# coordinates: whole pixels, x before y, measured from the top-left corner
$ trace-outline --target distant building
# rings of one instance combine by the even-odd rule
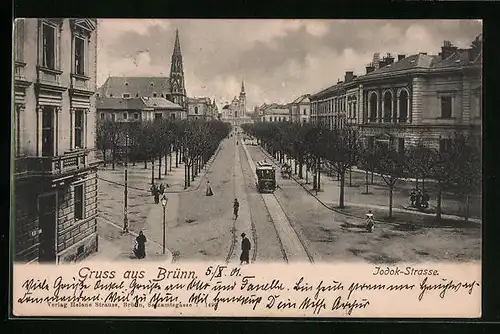
[[[215,103],[215,98],[212,102],[209,97],[194,97],[192,98],[188,98],[188,118],[197,119],[202,119],[207,121],[218,118],[218,111],[217,107]]]
[[[269,105],[265,105],[261,110],[262,113],[261,118],[261,122],[281,122],[290,121],[290,114],[288,105],[282,105],[274,103]]]
[[[251,118],[246,115],[246,95],[245,91],[244,82],[242,81],[241,89],[239,97],[234,97],[231,103],[226,103],[222,110],[221,117],[221,121],[229,122],[235,125],[251,122]]]
[[[310,95],[306,94],[299,97],[289,104],[290,118],[291,122],[297,122],[302,124],[310,122]]]
[[[13,60],[14,74],[13,110],[14,120],[14,206],[14,260],[22,262],[41,262],[53,264],[78,261],[98,250],[97,207],[97,171],[98,161],[95,157],[95,126],[96,118],[94,94],[96,87],[97,36],[98,24],[97,19],[43,19],[30,18],[15,20],[13,44],[14,48]]]
[[[146,120],[165,119],[177,120],[183,118],[184,114],[182,107],[163,98],[152,98],[144,97],[140,98],[98,98],[96,107],[98,112],[99,121],[109,120],[121,122],[126,122]]]
[[[459,49],[446,40],[438,56],[421,53],[409,56],[398,55],[397,61],[389,54],[379,60],[378,70],[370,63],[366,68],[366,74],[337,84],[312,95],[311,121],[328,124],[331,128],[344,125],[353,126],[359,129],[367,146],[384,145],[388,143],[401,151],[408,145],[414,145],[417,141],[422,140],[432,147],[447,149],[455,133],[481,133],[482,98],[482,38],[480,34],[472,43],[471,48]]]
[[[98,100],[103,99],[102,103],[98,103],[99,106],[107,106],[111,105],[122,106],[126,106],[128,98],[128,104],[135,107],[135,103],[150,105],[149,108],[157,109],[158,105],[163,105],[163,111],[176,111],[175,119],[183,119],[187,118],[188,108],[188,100],[186,94],[182,57],[178,32],[177,29],[171,63],[170,77],[109,77],[103,85],[97,90],[96,95]],[[99,113],[105,113],[105,110],[98,110]],[[128,111],[136,113],[136,109]],[[111,101],[108,99],[117,99],[117,101]],[[168,118],[172,118],[171,113]],[[181,107],[180,111],[177,106]]]

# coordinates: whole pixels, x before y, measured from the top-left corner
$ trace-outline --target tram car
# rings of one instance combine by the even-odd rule
[[[273,193],[276,188],[276,174],[275,167],[269,163],[265,161],[257,162],[256,167],[257,182],[256,184],[257,190],[261,193]]]

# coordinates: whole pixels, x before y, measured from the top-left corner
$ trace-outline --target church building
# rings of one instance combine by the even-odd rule
[[[97,111],[101,120],[106,119],[120,119],[120,115],[116,114],[119,109],[120,113],[134,114],[134,118],[125,118],[132,120],[145,120],[150,119],[151,112],[147,102],[154,99],[156,104],[162,106],[162,112],[155,112],[155,118],[159,118],[168,117],[172,119],[183,119],[187,118],[188,108],[188,100],[186,94],[183,66],[183,62],[178,30],[176,30],[175,42],[171,62],[170,77],[139,77],[135,76],[127,77],[109,77],[103,85],[98,90],[96,94],[97,100]],[[123,109],[123,106],[131,105],[144,104],[144,108],[135,108],[132,110]],[[128,103],[133,100],[142,101],[147,101],[144,103]]]
[[[244,82],[242,81],[241,89],[239,97],[234,97],[231,103],[226,103],[222,110],[221,117],[221,121],[229,122],[235,125],[251,122],[251,118],[247,116],[246,107],[246,95],[245,91]]]

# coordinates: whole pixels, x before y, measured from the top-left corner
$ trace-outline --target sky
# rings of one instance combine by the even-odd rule
[[[482,32],[482,22],[478,20],[280,20],[276,19],[256,20],[197,19],[191,20],[127,19],[103,19],[99,21],[98,44],[98,86],[102,85],[108,76],[169,76],[171,58],[176,30],[178,28],[183,59],[185,83],[188,96],[216,98],[219,108],[239,94],[242,80],[244,80],[247,99],[247,109],[266,103],[288,103],[303,94],[311,94],[334,84],[343,77],[347,70],[359,75],[364,74],[366,64],[372,60],[374,52],[385,53],[410,55],[420,52],[435,54],[439,52],[444,40],[448,40],[458,47],[468,47],[474,38]]]

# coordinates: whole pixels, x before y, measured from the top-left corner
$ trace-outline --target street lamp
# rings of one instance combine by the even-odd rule
[[[128,134],[126,134],[125,143],[125,173],[124,178],[125,176],[124,197],[124,217],[123,230],[124,234],[129,232],[128,225]]]
[[[161,203],[163,207],[163,254],[165,254],[165,250],[166,240],[165,241],[166,235],[166,221],[165,217],[166,213],[166,208],[168,201],[167,197],[164,194],[161,200]]]

